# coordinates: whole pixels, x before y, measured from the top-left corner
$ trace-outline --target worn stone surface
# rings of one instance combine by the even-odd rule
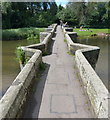
[[[40,41],[41,43],[48,34],[48,32],[40,32]]]
[[[52,28],[45,28],[45,32],[51,32],[52,30]]]
[[[83,90],[80,83],[79,84],[79,79],[74,68],[75,62],[75,57],[68,54],[67,52],[68,52],[66,44],[64,42],[64,36],[60,27],[61,26],[58,26],[56,34],[55,42],[54,42],[52,54],[48,56],[43,57],[43,61],[47,64],[51,65],[50,66],[46,79],[46,81],[43,93],[41,104],[39,112],[39,118],[90,118],[94,117],[91,111],[88,110],[90,105],[86,104],[88,99],[83,94]],[[37,96],[34,96],[34,98],[36,97],[37,99]],[[37,107],[38,106],[34,107],[37,108]],[[35,117],[34,114],[33,117]]]
[[[42,62],[42,52],[47,50],[49,41],[51,40],[52,34],[52,33],[48,33],[48,35],[47,35],[42,43],[23,47],[22,45],[21,50],[22,48],[25,52],[25,55],[29,57],[30,57],[30,59],[27,63],[23,68],[14,81],[2,98],[1,97],[0,104],[0,120],[4,118],[13,118],[20,117],[20,116],[22,112],[22,108],[25,103],[27,98],[27,94],[29,93],[29,88],[31,85],[34,77],[38,74],[39,66]],[[53,31],[54,32],[55,28],[56,30],[56,24],[55,26],[54,24],[52,32]],[[41,50],[43,51],[37,50],[34,49],[36,48],[43,49]]]
[[[80,75],[86,92],[90,100],[91,104],[91,105],[93,108],[97,117],[100,118],[107,118],[109,117],[108,110],[108,95],[109,93],[107,89],[104,84],[103,84],[101,80],[94,70],[95,68],[96,63],[98,58],[99,50],[100,50],[99,47],[95,46],[84,45],[80,44],[74,43],[69,35],[69,33],[64,30],[62,30],[66,33],[65,36],[67,40],[67,44],[69,49],[71,53],[75,54],[75,57],[76,65],[79,71],[79,75]]]
[[[103,118],[107,118],[108,116],[108,91],[106,87],[104,85],[101,80],[98,76],[94,70],[88,62],[80,51],[77,51],[76,54],[76,58],[75,58],[77,66],[79,70],[79,73],[82,79],[84,86],[85,89],[88,95],[91,102],[91,104],[94,110],[96,115],[100,118],[100,114],[102,114],[100,110],[100,108],[103,112]],[[103,101],[104,98],[106,102]],[[103,103],[103,108],[102,106]]]
[[[41,51],[36,51],[36,52],[24,67],[20,73],[18,75],[12,84],[4,95],[0,101],[0,111],[1,109],[0,115],[0,119],[5,118],[16,118],[17,115],[21,113],[17,112],[22,108],[22,106],[24,103],[26,99],[26,95],[28,92],[29,87],[35,75],[38,70],[38,67],[39,65],[42,61]]]

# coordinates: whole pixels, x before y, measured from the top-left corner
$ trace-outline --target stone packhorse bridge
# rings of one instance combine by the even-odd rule
[[[31,58],[23,68],[14,81],[0,101],[0,108],[1,112],[0,115],[0,119],[11,118],[21,118],[25,105],[25,112],[23,116],[25,118],[83,118],[108,118],[108,91],[94,70],[98,57],[99,51],[99,47],[93,46],[84,45],[76,43],[76,38],[77,33],[73,32],[71,28],[65,28],[61,29],[61,27],[54,24],[47,28],[45,32],[40,33],[40,43],[32,45],[26,46],[21,47],[27,57]],[[42,63],[43,61],[47,66],[44,72],[38,78],[39,67]],[[35,89],[33,95],[30,91],[35,83],[36,83],[35,78],[40,79]],[[48,53],[50,46],[52,46],[52,53],[45,56],[41,55]],[[50,44],[53,43],[53,47],[52,44]]]

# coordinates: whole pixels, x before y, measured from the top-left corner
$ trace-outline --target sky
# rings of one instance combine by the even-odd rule
[[[69,1],[72,2],[76,2],[80,1],[81,3],[81,0],[56,0],[54,1],[58,4],[56,5],[60,5],[60,4],[64,7],[66,7],[66,5]],[[86,3],[88,0],[85,0]]]
[[[64,8],[68,2],[68,0],[55,0],[58,6],[59,5],[61,4]]]

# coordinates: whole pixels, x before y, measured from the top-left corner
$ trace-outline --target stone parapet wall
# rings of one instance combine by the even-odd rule
[[[93,109],[95,113],[98,118],[108,118],[108,91],[106,87],[105,86],[102,81],[96,73],[92,67],[89,63],[85,56],[84,56],[82,51],[81,50],[77,50],[75,54],[75,58],[78,70],[79,70],[79,73],[81,77],[84,87],[85,90],[88,96],[91,103]]]
[[[20,115],[22,111],[22,107],[23,105],[26,101],[26,97],[28,93],[30,84],[32,84],[32,80],[35,76],[35,74],[37,74],[39,69],[39,65],[42,61],[42,54],[40,50],[33,50],[34,54],[23,68],[22,71],[21,71],[13,82],[12,84],[4,95],[0,101],[0,109],[1,111],[0,116],[0,120],[4,118],[8,119],[11,118],[16,118]]]
[[[48,34],[48,32],[40,32],[40,44]]]
[[[8,89],[2,98],[1,97],[0,104],[0,120],[14,118],[19,118],[23,111],[23,107],[26,102],[27,98],[27,96],[29,93],[32,85],[37,74],[38,73],[40,64],[42,64],[42,53],[46,51],[47,51],[49,42],[50,42],[55,31],[57,26],[57,24],[53,24],[52,27],[52,31],[50,32],[48,32],[47,36],[45,36],[41,43],[27,46],[24,46],[20,47],[25,53],[26,56],[30,57],[30,59],[23,68],[16,78],[13,82],[11,86]]]
[[[108,107],[109,93],[107,89],[100,78],[99,77],[95,71],[95,66],[97,62],[100,49],[99,47],[95,46],[84,45],[76,43],[73,42],[70,36],[69,37],[70,32],[68,33],[63,27],[63,29],[67,43],[68,48],[71,53],[74,54],[75,54],[75,58],[77,69],[78,67],[79,74],[82,80],[84,87],[84,89],[87,94],[90,101],[92,107],[95,113],[97,118],[108,118],[110,117],[108,111]],[[71,32],[71,34],[75,34],[77,33]]]
[[[56,30],[57,24],[52,24],[52,28],[45,28],[50,30],[48,31],[50,32],[42,32],[41,34],[41,38],[40,36],[41,40],[40,39],[41,43],[30,45],[25,47],[31,48],[38,49],[42,51],[44,53],[46,53],[48,49],[48,46],[51,40],[53,35],[54,35]],[[42,39],[43,38],[45,39]]]

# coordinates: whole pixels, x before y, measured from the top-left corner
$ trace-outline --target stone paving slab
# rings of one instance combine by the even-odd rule
[[[84,94],[84,92],[81,86],[82,86],[77,75],[75,68],[74,69],[75,63],[74,56],[69,55],[67,52],[68,52],[66,44],[64,41],[64,35],[59,25],[57,28],[55,42],[53,46],[52,54],[48,56],[43,57],[43,62],[47,64],[49,64],[50,67],[48,72],[47,74],[46,81],[43,93],[38,117],[41,118],[93,118],[94,116],[90,110],[88,102],[88,100]]]

